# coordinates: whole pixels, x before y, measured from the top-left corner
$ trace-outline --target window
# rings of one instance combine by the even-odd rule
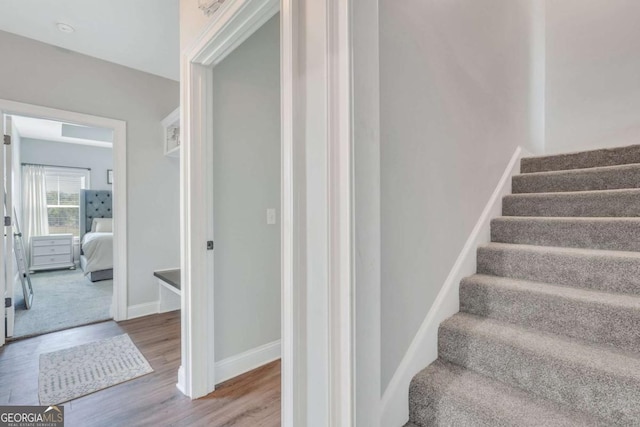
[[[82,169],[62,168],[55,168],[47,167],[45,170],[46,179],[47,207],[49,230],[51,234],[71,233],[77,238],[80,234],[80,189],[89,189],[89,179],[90,171]]]

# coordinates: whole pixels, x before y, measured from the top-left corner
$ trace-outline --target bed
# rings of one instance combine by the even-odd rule
[[[109,280],[113,278],[113,253],[112,208],[112,192],[107,190],[81,190],[80,216],[81,236],[81,250],[80,261],[81,267],[87,277],[93,282],[104,280]]]

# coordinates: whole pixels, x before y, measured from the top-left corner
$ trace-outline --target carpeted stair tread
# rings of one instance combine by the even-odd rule
[[[460,288],[460,311],[524,326],[531,329],[535,329],[586,341],[620,348],[640,354],[640,297],[619,294],[615,294],[530,281],[476,274],[462,280]]]
[[[640,217],[640,189],[620,189],[616,190],[582,191],[578,192],[544,193],[511,194],[504,197],[502,211],[503,216],[533,216],[556,217]]]
[[[563,154],[523,158],[521,161],[521,173],[529,173],[547,171],[578,169],[618,165],[636,163],[640,163],[640,145],[632,145],[630,146],[585,151]]]
[[[495,218],[491,222],[491,241],[495,242],[547,246],[554,246],[629,251],[640,251],[640,218],[590,217],[516,217],[512,216]]]
[[[576,410],[588,412],[599,418],[606,419],[617,425],[640,425],[640,358],[593,344],[589,345],[572,339],[521,327],[503,322],[459,312],[441,324],[438,336],[439,357],[445,360],[522,389],[545,399],[551,400]]]
[[[554,426],[558,427],[587,426],[604,426],[608,424],[586,414],[564,408],[553,402],[539,398],[524,391],[455,365],[441,360],[437,360],[415,376],[410,386],[410,422],[407,426],[467,426],[471,427],[482,426]]]
[[[552,247],[498,243],[490,243],[477,249],[477,273],[505,277],[597,290],[607,292],[640,295],[640,253],[635,252]]]
[[[529,173],[517,175],[512,178],[512,193],[532,193],[578,191],[602,190],[632,188],[640,188],[640,164],[631,164],[627,165],[621,165],[582,169]]]

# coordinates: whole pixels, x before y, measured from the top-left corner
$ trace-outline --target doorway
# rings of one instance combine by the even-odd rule
[[[212,83],[212,129],[210,167],[213,172],[212,182],[213,210],[209,212],[215,246],[213,252],[214,332],[215,384],[280,358],[281,316],[280,267],[281,263],[280,226],[279,214],[280,210],[280,55],[279,14],[276,14],[213,68]]]
[[[5,152],[12,160],[5,162],[5,191],[13,206],[5,208],[5,216],[11,216],[11,224],[4,232],[9,237],[19,234],[20,240],[5,238],[2,247],[6,249],[1,277],[4,295],[11,304],[6,310],[1,340],[26,337],[109,319],[122,320],[126,313],[126,157],[126,124],[120,121],[9,101],[0,100],[0,116],[12,144],[5,146]],[[28,292],[23,292],[23,282],[33,289],[31,304],[27,304]],[[21,256],[14,256],[22,247]]]

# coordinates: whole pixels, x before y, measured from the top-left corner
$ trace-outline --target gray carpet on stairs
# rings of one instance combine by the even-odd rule
[[[628,147],[523,159],[521,163],[522,174],[513,178],[513,194],[503,198],[503,216],[491,222],[491,243],[477,248],[477,274],[462,280],[460,287],[460,312],[439,325],[438,359],[415,376],[409,390],[410,427],[445,426],[623,426],[640,425],[640,145]]]
[[[623,218],[559,217],[501,217],[491,220],[491,240],[494,242],[532,245],[599,249],[608,250],[633,251],[640,251],[640,218]]]
[[[610,166],[626,164],[640,163],[640,145],[631,145],[633,146],[620,147],[579,152],[546,156],[523,158],[521,162],[521,173],[527,173],[549,171],[568,170]]]
[[[533,193],[600,190],[608,190],[640,187],[640,164],[625,165],[586,169],[581,169],[565,171],[555,171],[515,175],[512,180],[512,190],[513,194],[522,193]]]
[[[557,427],[604,426],[609,425],[594,416],[583,414],[560,405],[554,402],[539,398],[510,385],[500,382],[440,359],[418,374],[413,380],[410,387],[410,411],[413,419],[417,420],[414,425],[423,427],[432,426],[517,426],[528,427],[551,426]]]
[[[640,341],[638,337],[640,329],[640,297],[630,295],[616,294],[515,279],[481,275],[475,275],[464,279],[460,285],[460,311],[468,313],[483,316],[543,331],[554,333],[640,353]]]
[[[597,290],[636,294],[640,295],[640,253],[634,252],[612,251],[510,244],[492,243],[479,248],[477,254],[477,273],[537,281]]]
[[[640,205],[638,201],[640,197],[640,189],[622,189],[618,190],[605,190],[574,192],[515,194],[506,196],[503,200],[503,216],[509,216],[574,217],[640,217]]]

